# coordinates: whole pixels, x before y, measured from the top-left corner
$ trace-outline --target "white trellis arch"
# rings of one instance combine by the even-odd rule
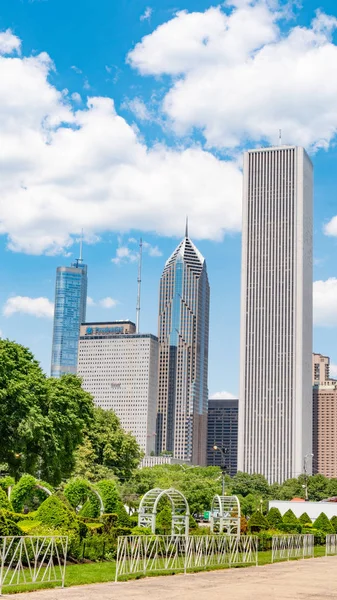
[[[188,504],[184,495],[179,491],[173,488],[168,489],[154,488],[146,493],[143,497],[140,503],[138,515],[138,527],[150,527],[152,532],[155,535],[157,509],[159,501],[164,497],[168,498],[171,504],[172,518],[171,535],[188,535],[189,531],[189,517],[190,513]]]
[[[210,525],[213,533],[216,527],[219,533],[223,533],[230,535],[240,536],[240,528],[241,512],[239,499],[235,496],[223,496],[215,495],[212,502]]]

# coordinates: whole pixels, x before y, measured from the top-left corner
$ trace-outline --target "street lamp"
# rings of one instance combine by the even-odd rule
[[[213,448],[214,451],[219,451],[221,452],[222,464],[220,468],[221,468],[222,474],[222,496],[226,495],[225,494],[225,475],[227,471],[226,464],[226,455],[228,452],[228,448],[223,448],[216,445],[214,445]]]
[[[313,458],[314,454],[310,453],[307,453],[304,457],[304,467],[303,467],[305,479],[305,483],[304,483],[303,487],[305,491],[305,500],[308,501],[308,482],[307,465],[308,457]]]

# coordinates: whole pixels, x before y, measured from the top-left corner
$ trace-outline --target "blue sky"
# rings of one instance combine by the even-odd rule
[[[203,1],[77,0],[14,0],[0,4],[0,256],[1,263],[0,330],[4,336],[29,346],[48,373],[50,362],[55,267],[69,264],[78,253],[78,237],[83,226],[86,240],[83,254],[89,269],[89,295],[92,300],[87,312],[88,320],[135,319],[137,264],[135,258],[139,236],[145,240],[141,322],[143,331],[157,332],[158,283],[164,263],[183,235],[186,213],[190,219],[190,235],[207,260],[211,290],[209,393],[238,392],[239,350],[241,156],[245,147],[277,143],[279,127],[283,132],[283,142],[306,145],[315,167],[314,251],[315,351],[330,355],[333,363],[337,364],[336,330],[337,322],[337,209],[336,195],[337,67],[336,9],[333,2],[306,0],[303,8],[266,1],[235,0],[219,5]]]

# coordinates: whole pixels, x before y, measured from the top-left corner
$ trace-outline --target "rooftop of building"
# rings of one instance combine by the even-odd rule
[[[113,321],[93,322],[84,322],[80,324],[83,326],[98,326],[105,325],[109,326],[112,325],[130,324],[134,326],[135,328],[135,323],[130,320],[117,320]]]

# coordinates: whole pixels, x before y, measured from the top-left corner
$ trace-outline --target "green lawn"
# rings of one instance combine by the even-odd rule
[[[99,562],[97,563],[71,565],[67,565],[66,570],[65,587],[89,584],[115,581],[115,572],[116,562]],[[22,585],[13,587],[3,586],[3,593],[7,594],[26,591],[30,591],[55,587],[59,587],[59,584],[51,583],[42,583],[44,584],[26,585]],[[130,576],[123,576],[118,580],[123,581],[129,579],[138,579],[147,576],[170,575],[175,574],[174,570],[170,571],[155,571],[144,574],[140,573]],[[259,552],[259,565],[263,565],[271,563],[271,551]],[[192,569],[187,572],[197,572],[202,571],[223,570],[226,566],[221,565],[219,566],[213,566],[206,569],[200,568]],[[325,546],[315,546],[315,557],[320,557],[325,555]],[[183,571],[175,571],[180,573]]]

